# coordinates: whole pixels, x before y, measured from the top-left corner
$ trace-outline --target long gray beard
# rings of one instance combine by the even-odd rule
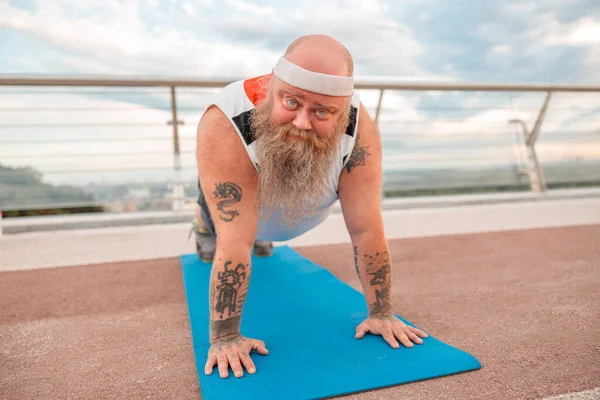
[[[272,102],[267,99],[256,107],[251,118],[251,122],[256,138],[256,150],[259,167],[259,217],[265,218],[277,211],[281,210],[288,226],[293,226],[318,211],[319,204],[326,192],[330,171],[340,151],[340,140],[344,133],[348,123],[339,123],[333,135],[325,139],[319,138],[314,132],[297,130],[292,124],[273,126],[269,123]],[[295,134],[307,138],[304,140],[288,139],[289,134]]]

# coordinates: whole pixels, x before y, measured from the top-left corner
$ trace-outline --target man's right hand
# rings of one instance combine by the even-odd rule
[[[254,350],[263,355],[267,355],[268,352],[263,341],[247,338],[240,335],[222,340],[217,340],[212,343],[208,353],[208,358],[205,367],[205,375],[211,375],[216,364],[222,379],[228,377],[228,369],[231,368],[237,378],[243,377],[243,370],[242,366],[251,374],[256,373],[256,368],[249,354]]]

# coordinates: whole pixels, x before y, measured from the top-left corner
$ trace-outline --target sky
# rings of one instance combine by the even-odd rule
[[[327,33],[342,42],[354,56],[356,80],[371,78],[433,82],[451,81],[466,82],[600,84],[600,3],[596,0],[482,1],[416,0],[393,1],[377,0],[303,1],[185,0],[52,0],[0,0],[0,74],[30,74],[175,77],[238,79],[268,73],[291,41],[304,34]],[[97,178],[116,179],[114,172],[81,178],[63,172],[68,168],[93,169],[171,165],[168,92],[161,89],[78,90],[0,88],[0,162],[12,165],[36,165],[54,182],[90,181]],[[385,92],[380,128],[384,141],[384,168],[391,170],[420,167],[441,168],[453,163],[486,165],[497,163],[510,166],[523,156],[519,146],[519,132],[507,120],[520,117],[532,126],[545,95],[528,93]],[[538,147],[542,161],[582,158],[600,158],[600,94],[553,96]],[[185,125],[181,127],[184,162],[194,176],[193,140],[197,119],[214,92],[183,89],[177,95]],[[377,102],[377,92],[363,92],[360,96],[372,112]],[[105,142],[75,142],[75,139],[105,138]],[[47,156],[59,152],[73,155],[59,160]],[[156,141],[135,141],[140,137],[162,137]]]

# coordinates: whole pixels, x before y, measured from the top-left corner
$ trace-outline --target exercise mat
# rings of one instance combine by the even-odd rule
[[[228,378],[221,378],[216,365],[211,375],[205,375],[204,371],[209,345],[209,287],[211,264],[200,261],[195,253],[180,256],[196,363],[202,398],[206,400],[221,399],[310,399],[337,396],[464,372],[480,368],[480,364],[476,358],[435,338],[424,328],[418,327],[429,334],[422,344],[407,348],[394,349],[379,336],[367,334],[361,339],[355,339],[355,329],[368,315],[364,295],[338,279],[326,269],[312,262],[287,246],[276,246],[271,257],[259,258],[253,256],[250,284],[242,316],[241,331],[243,335],[264,341],[270,354],[264,356],[254,352],[250,354],[258,371],[251,376],[244,368],[244,376],[236,379],[230,368]],[[414,325],[397,315],[405,324]]]

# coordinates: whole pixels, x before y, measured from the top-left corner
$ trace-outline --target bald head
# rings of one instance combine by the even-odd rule
[[[330,36],[326,35],[318,35],[314,34],[300,37],[290,44],[285,53],[284,57],[291,62],[309,71],[332,75],[345,76],[352,76],[354,68],[353,61],[349,51],[341,43]]]

